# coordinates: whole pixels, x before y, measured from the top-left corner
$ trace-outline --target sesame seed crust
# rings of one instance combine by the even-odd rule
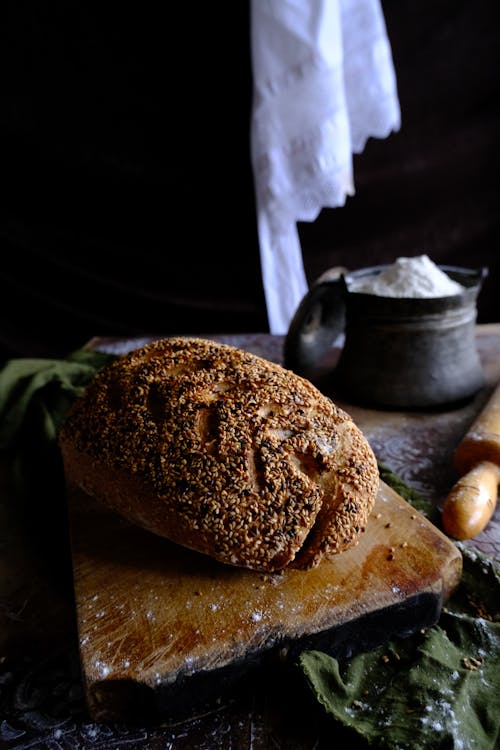
[[[282,367],[235,347],[197,338],[178,337],[157,340],[122,357],[98,373],[81,398],[75,402],[59,434],[67,485],[82,486],[88,493],[128,519],[160,535],[229,564],[271,573],[289,566],[307,568],[317,565],[324,555],[336,554],[355,544],[369,519],[378,488],[377,463],[367,441],[348,415],[309,382]]]

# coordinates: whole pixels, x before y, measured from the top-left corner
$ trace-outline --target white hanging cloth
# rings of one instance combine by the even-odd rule
[[[251,129],[251,150],[256,198],[258,231],[263,282],[270,332],[284,335],[307,286],[297,225],[297,221],[314,221],[323,207],[340,207],[354,191],[352,154],[362,152],[368,137],[384,138],[400,127],[400,110],[391,49],[379,0],[251,0],[251,41],[254,90]]]

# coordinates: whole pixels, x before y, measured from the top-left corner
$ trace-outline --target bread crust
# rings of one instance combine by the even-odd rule
[[[378,488],[378,468],[370,445],[350,417],[308,381],[274,363],[234,347],[198,338],[177,337],[157,340],[118,359],[98,373],[81,398],[75,402],[58,436],[67,484],[78,486],[125,518],[161,536],[232,565],[270,572],[289,566],[307,568],[318,564],[324,555],[336,554],[355,544],[366,525]]]

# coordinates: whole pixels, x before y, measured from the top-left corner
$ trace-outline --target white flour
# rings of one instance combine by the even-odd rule
[[[349,284],[349,290],[353,292],[361,292],[385,297],[416,298],[432,298],[448,296],[459,294],[465,290],[463,286],[454,281],[425,255],[413,257],[401,257],[379,274],[352,281]]]

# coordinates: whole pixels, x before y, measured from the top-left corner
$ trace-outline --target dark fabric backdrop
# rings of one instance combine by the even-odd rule
[[[0,209],[1,269],[0,332],[4,348],[20,351],[66,351],[96,334],[178,333],[224,330],[266,330],[267,320],[261,283],[248,138],[251,86],[248,9],[247,4],[170,4],[166,13],[162,6],[121,5],[119,11],[104,5],[56,1],[52,3],[10,2],[3,11],[7,47],[2,50],[10,74],[0,104],[1,177],[8,194]]]
[[[72,2],[39,3],[7,0],[0,9],[3,85],[0,90],[0,174],[4,196],[0,204],[0,356],[59,356],[81,345],[93,335],[120,335],[264,331],[268,330],[260,272],[249,148],[251,77],[247,4],[169,4],[167,11],[124,5],[118,10]],[[402,111],[402,131],[380,141],[370,139],[364,152],[355,158],[356,195],[341,209],[325,209],[315,223],[299,225],[307,275],[310,281],[330,266],[341,264],[354,268],[393,260],[400,255],[427,252],[436,262],[470,266],[487,265],[490,271],[479,300],[479,321],[498,321],[498,124],[499,42],[497,1],[385,0],[383,6],[393,51]]]

